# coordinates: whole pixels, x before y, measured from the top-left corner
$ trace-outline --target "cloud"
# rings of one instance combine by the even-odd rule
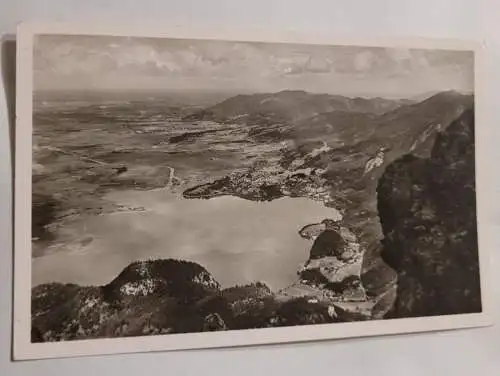
[[[354,67],[356,71],[363,72],[369,71],[373,66],[375,63],[375,56],[372,52],[368,51],[364,51],[356,55],[353,62]]]
[[[393,49],[389,48],[385,48],[384,51],[387,56],[394,62],[397,64],[399,63],[403,63],[407,61],[411,61],[414,57],[410,50],[402,48]]]
[[[331,73],[334,68],[331,60],[326,58],[309,55],[296,55],[298,56],[286,57],[274,57],[272,60],[275,72],[281,76],[305,75],[310,74],[324,74]]]
[[[362,91],[363,86],[369,91],[385,91],[384,82],[390,77],[394,92],[398,84],[405,89],[426,86],[433,87],[436,81],[446,89],[453,86],[471,87],[473,55],[462,52],[339,46],[328,46],[185,40],[149,38],[53,36],[41,36],[36,41],[34,65],[36,82],[40,85],[49,86],[59,85],[78,87],[86,86],[99,87],[167,87],[171,88],[198,87],[237,87],[252,90],[276,90],[288,88],[325,91],[354,89]],[[435,81],[440,74],[447,78]]]

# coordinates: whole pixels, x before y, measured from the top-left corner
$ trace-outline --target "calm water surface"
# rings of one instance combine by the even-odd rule
[[[188,200],[180,198],[164,189],[145,192],[135,191],[115,192],[108,195],[108,199],[124,205],[141,206],[147,210],[140,212],[117,213],[85,218],[61,230],[81,241],[64,244],[63,250],[33,259],[33,285],[54,281],[84,284],[101,284],[109,282],[130,262],[152,258],[175,258],[194,261],[205,267],[225,287],[257,281],[265,282],[274,290],[284,287],[297,280],[297,269],[307,259],[311,243],[298,235],[298,230],[305,225],[327,218],[341,217],[338,212],[319,203],[303,198],[283,198],[268,202],[255,202],[230,196],[220,197],[207,200]]]

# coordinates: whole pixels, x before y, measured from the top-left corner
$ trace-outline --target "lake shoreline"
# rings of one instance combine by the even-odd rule
[[[313,223],[332,217],[332,209],[307,198],[289,198],[285,197],[269,202],[259,202],[232,196],[224,196],[207,200],[187,199],[181,198],[180,194],[166,187],[145,191],[117,191],[108,193],[104,198],[111,203],[126,207],[140,208],[142,210],[123,211],[86,217],[89,221],[96,220],[102,224],[102,218],[110,219],[114,233],[120,234],[119,244],[126,243],[123,238],[133,238],[125,232],[145,233],[143,240],[134,240],[134,244],[148,244],[147,236],[157,237],[162,229],[157,227],[152,228],[150,233],[142,229],[134,229],[134,223],[142,223],[143,228],[145,221],[164,222],[166,227],[169,220],[178,222],[178,231],[187,231],[198,232],[197,228],[207,227],[203,236],[214,245],[227,235],[214,236],[219,226],[208,226],[214,217],[223,222],[225,217],[232,217],[225,220],[228,231],[232,231],[243,239],[238,243],[231,240],[229,248],[241,248],[233,252],[228,252],[221,258],[225,251],[222,247],[216,254],[217,261],[224,263],[225,258],[233,270],[238,263],[241,274],[252,273],[251,268],[269,270],[269,275],[277,274],[269,267],[261,264],[277,263],[282,265],[287,259],[289,277],[272,289],[277,291],[297,280],[297,271],[308,258],[311,243],[300,237],[299,232],[304,224]],[[69,264],[80,265],[87,256],[102,264],[105,260],[98,261],[96,246],[92,244],[99,241],[99,236],[88,234],[89,230],[84,218],[83,223],[72,224],[82,233],[76,238],[93,239],[85,246],[76,246],[75,242],[57,245],[60,250],[33,259],[33,286],[49,282],[62,282],[94,285],[102,283],[113,278],[120,269],[118,266],[112,268],[107,277],[101,277],[94,281],[82,276],[78,277],[67,271],[72,267],[65,266],[63,274],[57,272],[61,267],[59,259],[66,259]],[[151,242],[153,251],[132,251],[130,259],[117,257],[116,246],[111,251],[111,256],[122,268],[130,262],[170,256],[169,252],[161,252],[160,248],[175,241],[169,239],[162,242]],[[217,262],[208,256],[197,255],[186,242],[180,241],[179,246],[188,249],[188,253],[177,251],[174,258],[199,262],[213,273],[222,275],[224,267],[213,265]],[[222,283],[227,286],[258,281],[269,282],[258,273],[256,278],[236,280],[229,278],[232,282]],[[235,263],[237,258],[244,260],[244,254],[253,254],[263,260],[248,260]],[[175,220],[174,211],[179,213],[187,210],[190,214],[181,220]],[[283,224],[291,215],[294,219],[293,223]],[[103,248],[100,252],[108,258],[108,254]],[[206,248],[199,237],[200,248]],[[260,247],[251,245],[251,243],[261,243]],[[265,246],[271,250],[266,256]],[[201,215],[204,219],[202,224],[198,219]],[[92,271],[90,262],[87,271]],[[218,281],[226,279],[218,276]],[[65,228],[65,232],[69,231],[70,226]],[[259,226],[259,221],[266,224]],[[173,245],[165,248],[173,249]]]

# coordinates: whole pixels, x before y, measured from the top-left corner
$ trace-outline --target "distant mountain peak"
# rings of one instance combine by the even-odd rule
[[[456,90],[445,90],[447,91],[443,91],[435,95],[450,96],[454,96],[452,97],[461,96],[465,95],[465,94]]]
[[[376,114],[380,115],[398,108],[409,103],[400,101],[380,98],[352,98],[340,95],[312,93],[302,90],[287,90],[271,93],[247,95],[237,95],[227,99],[211,107],[188,116],[185,120],[213,120],[222,122],[227,121],[233,121],[243,116],[248,117],[255,115],[266,118],[269,124],[273,123],[294,122],[320,114],[335,111],[344,111]]]
[[[304,94],[302,95],[313,94],[304,90],[300,90],[284,89],[274,94],[288,93],[291,94]]]
[[[447,90],[443,90],[439,91],[440,90],[424,93],[413,97],[410,99],[416,102],[422,102],[434,97],[447,97],[454,98],[458,97],[463,96],[473,95],[473,92],[462,92],[457,90],[451,89]]]
[[[469,97],[473,96],[473,94],[467,94],[454,90],[445,90],[447,91],[442,91],[435,94],[422,101],[421,103],[437,102],[444,101],[454,101],[468,98]]]

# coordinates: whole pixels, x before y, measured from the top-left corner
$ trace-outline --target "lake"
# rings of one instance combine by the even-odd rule
[[[266,282],[274,291],[285,287],[297,280],[297,270],[308,258],[311,242],[300,237],[298,231],[305,225],[318,222],[326,218],[340,218],[340,214],[334,209],[325,207],[322,203],[303,198],[283,198],[268,202],[255,202],[230,196],[208,199],[183,199],[165,189],[147,191],[125,191],[108,194],[107,199],[123,205],[144,207],[144,211],[121,212],[82,218],[61,230],[61,239],[75,239],[58,245],[59,251],[32,259],[32,284],[55,282],[77,283],[83,285],[105,284],[112,280],[123,268],[133,261],[154,258],[174,258],[193,261],[202,265],[225,287],[257,281]]]

